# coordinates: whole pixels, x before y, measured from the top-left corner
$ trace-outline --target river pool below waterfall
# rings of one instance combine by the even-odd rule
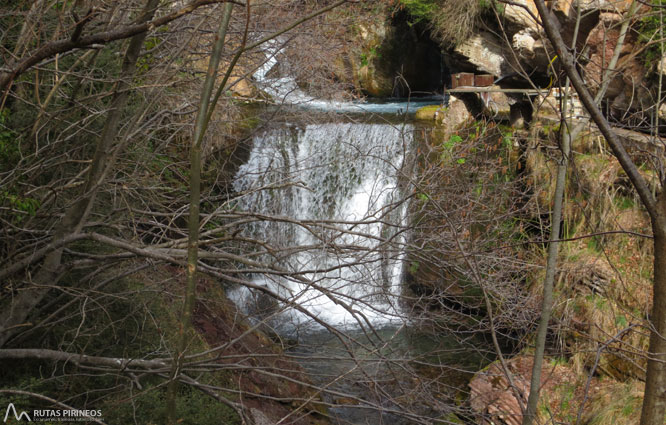
[[[436,324],[428,323],[411,309],[402,283],[410,234],[409,204],[414,192],[412,181],[417,134],[424,131],[406,114],[374,115],[325,115],[313,122],[314,113],[308,113],[308,123],[284,120],[257,131],[253,137],[247,162],[238,169],[233,187],[237,195],[235,210],[247,215],[244,236],[247,240],[262,241],[248,256],[267,265],[265,273],[255,273],[250,276],[254,289],[239,286],[227,292],[230,298],[268,333],[291,341],[290,355],[298,359],[326,404],[333,424],[393,424],[426,423],[430,419],[441,419],[456,408],[452,401],[470,373],[484,363],[483,350],[473,351],[475,345],[484,346],[484,342],[462,345],[449,335],[436,331]],[[413,110],[414,106],[391,101],[378,108],[395,112]]]

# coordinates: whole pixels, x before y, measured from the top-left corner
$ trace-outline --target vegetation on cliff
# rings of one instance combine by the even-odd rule
[[[455,45],[468,39],[475,31],[477,20],[483,12],[493,8],[494,2],[487,0],[474,0],[470,1],[454,0],[399,0],[400,5],[409,13],[414,23],[423,21],[427,22],[432,34],[445,46]]]

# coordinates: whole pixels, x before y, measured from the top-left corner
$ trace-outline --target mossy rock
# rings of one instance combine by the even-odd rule
[[[438,111],[442,108],[438,105],[429,105],[420,108],[416,111],[415,115],[415,119],[419,120],[423,120],[432,121],[436,119],[436,115]]]

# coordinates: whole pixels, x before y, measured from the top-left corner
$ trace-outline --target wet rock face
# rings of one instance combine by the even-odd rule
[[[431,40],[428,33],[419,29],[415,26],[408,26],[407,21],[398,19],[389,35],[386,45],[380,50],[381,54],[378,58],[378,65],[389,70],[390,77],[395,81],[393,95],[404,96],[412,92],[422,92],[429,93],[441,91],[443,68],[440,48],[435,42]]]

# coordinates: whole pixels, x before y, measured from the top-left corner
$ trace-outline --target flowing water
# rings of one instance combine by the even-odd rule
[[[363,114],[414,114],[421,106],[436,105],[449,102],[441,95],[436,95],[406,99],[388,99],[363,101],[335,101],[319,99],[309,95],[300,88],[294,78],[289,75],[281,75],[273,70],[279,69],[279,60],[282,55],[282,48],[283,42],[279,40],[273,40],[268,42],[265,48],[266,59],[262,66],[254,73],[253,77],[257,84],[264,92],[272,97],[277,104],[297,106],[303,109],[342,113]]]
[[[313,383],[323,388],[321,395],[335,424],[397,424],[427,423],[427,417],[439,417],[454,403],[443,403],[442,398],[452,398],[468,376],[463,370],[474,370],[480,366],[482,359],[456,343],[449,335],[421,331],[405,297],[402,281],[409,224],[410,179],[415,149],[415,124],[377,119],[353,120],[323,115],[318,123],[298,124],[289,121],[274,125],[254,136],[249,159],[237,172],[233,188],[239,195],[236,207],[250,218],[243,232],[248,239],[265,241],[264,249],[252,256],[270,265],[274,272],[251,274],[251,281],[265,291],[258,291],[239,286],[228,293],[238,306],[272,333],[288,338],[296,344],[289,351],[300,361]],[[445,388],[440,387],[440,379],[446,382]]]
[[[288,118],[259,132],[253,137],[249,159],[237,172],[233,186],[238,196],[235,209],[249,217],[242,235],[249,240],[264,241],[251,256],[270,266],[266,272],[250,275],[254,290],[241,285],[227,293],[238,306],[272,333],[296,341],[289,353],[300,361],[313,383],[321,388],[321,395],[335,424],[395,424],[430,423],[428,417],[441,418],[452,403],[441,401],[439,397],[453,397],[467,375],[458,369],[466,365],[473,369],[479,366],[479,357],[464,351],[449,336],[420,332],[404,299],[402,280],[409,224],[410,181],[415,150],[415,124],[409,123],[408,113],[421,105],[397,100],[375,103],[329,102],[308,98],[289,77],[267,77],[275,65],[277,52],[269,49],[266,63],[254,76],[273,97],[304,109],[311,120],[304,125]],[[352,117],[321,114],[321,119],[313,121],[319,110],[338,112],[366,112]],[[438,98],[424,99],[422,104],[440,103]],[[368,112],[390,113],[379,117]]]
[[[249,160],[239,170],[234,183],[235,190],[243,195],[237,204],[242,210],[263,215],[268,219],[249,224],[246,229],[247,236],[268,241],[281,252],[294,254],[279,257],[279,266],[293,276],[265,275],[254,276],[254,282],[299,305],[301,309],[287,308],[272,321],[280,331],[322,328],[325,324],[345,328],[366,325],[381,326],[403,322],[399,301],[403,256],[400,246],[405,242],[403,231],[406,227],[407,194],[399,183],[404,163],[412,144],[412,126],[350,122],[330,122],[300,126],[286,124],[255,136]],[[248,289],[240,288],[230,295],[242,306],[253,307],[253,295]]]
[[[253,76],[264,91],[277,101],[304,109],[339,113],[362,112],[355,120],[321,114],[322,120],[304,125],[286,122],[254,136],[249,160],[239,170],[234,182],[234,190],[242,195],[237,204],[241,210],[265,216],[262,220],[249,224],[246,229],[248,237],[267,241],[272,247],[264,259],[277,265],[285,273],[256,275],[252,281],[283,302],[279,314],[275,313],[271,324],[280,332],[319,330],[330,326],[346,328],[353,327],[397,325],[404,321],[399,301],[405,234],[407,224],[408,174],[405,169],[413,144],[413,125],[394,119],[418,108],[413,102],[393,101],[372,103],[336,102],[314,99],[301,90],[292,77],[274,72],[281,56],[281,40],[272,40],[265,47],[266,60]],[[272,313],[270,300],[241,286],[230,296],[250,313]],[[370,120],[371,112],[390,113],[390,119]],[[423,103],[439,103],[434,98]]]

